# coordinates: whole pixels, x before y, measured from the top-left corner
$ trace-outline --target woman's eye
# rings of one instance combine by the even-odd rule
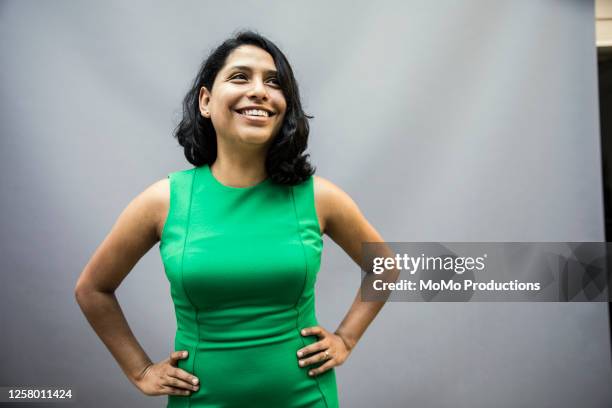
[[[248,77],[242,73],[238,73],[230,77],[231,82],[232,81],[237,80],[242,82],[243,81],[247,81]],[[281,85],[280,84],[277,77],[271,77],[266,80],[266,82],[271,84],[275,86],[275,87],[279,87]]]
[[[272,77],[267,80],[277,86],[281,85],[280,84],[277,78],[276,77]]]

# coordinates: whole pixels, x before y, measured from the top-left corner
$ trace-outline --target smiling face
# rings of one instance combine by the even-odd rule
[[[233,50],[228,56],[223,67],[218,73],[214,81],[211,92],[205,86],[201,88],[199,98],[200,111],[203,116],[211,119],[218,138],[223,138],[229,142],[240,142],[250,144],[265,145],[270,143],[281,128],[286,109],[286,101],[278,82],[275,63],[271,55],[261,48],[250,45],[242,45]]]

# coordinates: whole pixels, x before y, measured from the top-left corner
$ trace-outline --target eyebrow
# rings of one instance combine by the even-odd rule
[[[247,71],[252,72],[252,68],[251,68],[247,66],[237,65],[239,66],[233,66],[227,69],[230,70],[243,70]],[[279,73],[275,70],[266,70],[265,73],[268,74],[273,74],[275,75]]]

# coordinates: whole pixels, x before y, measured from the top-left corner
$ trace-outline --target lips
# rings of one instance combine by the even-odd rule
[[[258,115],[251,115],[238,111],[234,111],[238,114],[247,118],[263,119],[267,119],[270,118],[271,114],[267,114],[270,116]]]
[[[234,112],[240,117],[240,118],[245,120],[248,123],[252,125],[267,125],[268,123],[271,119],[271,117],[261,116],[252,116],[243,114],[237,111]]]
[[[270,117],[275,115],[275,112],[267,108],[258,106],[246,106],[248,107],[239,108],[234,111],[244,116],[251,117]],[[245,114],[249,111],[262,111],[267,113],[267,116],[262,114],[250,115]]]

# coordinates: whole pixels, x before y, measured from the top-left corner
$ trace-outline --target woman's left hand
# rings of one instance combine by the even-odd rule
[[[309,375],[314,376],[318,375],[336,366],[343,364],[351,353],[351,350],[339,335],[330,332],[319,326],[303,328],[301,331],[302,336],[310,336],[315,335],[319,337],[319,341],[298,350],[297,353],[299,359],[298,364],[301,368],[309,365],[325,361],[325,363],[319,367],[309,370]]]

